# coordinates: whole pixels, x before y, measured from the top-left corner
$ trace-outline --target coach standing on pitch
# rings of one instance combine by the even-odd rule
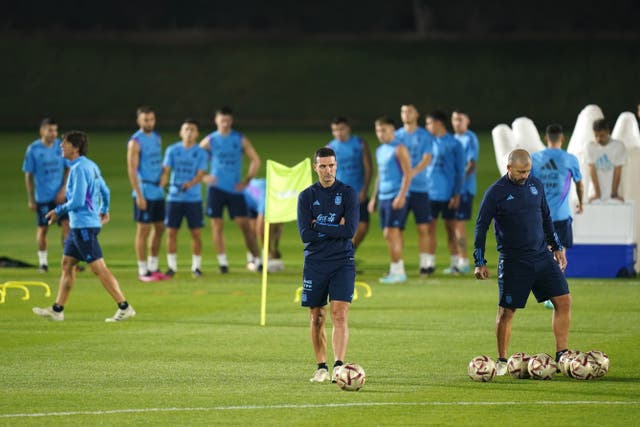
[[[532,162],[528,152],[518,148],[510,153],[507,166],[507,174],[498,180],[487,190],[482,201],[476,222],[474,252],[476,278],[480,280],[488,279],[489,275],[484,255],[486,234],[491,221],[495,221],[497,248],[500,253],[498,268],[499,306],[496,321],[496,331],[498,354],[496,375],[504,375],[506,371],[507,354],[511,331],[511,324],[517,308],[524,308],[531,290],[539,303],[550,299],[555,307],[552,322],[556,345],[556,360],[567,350],[571,311],[571,296],[563,272],[566,266],[566,259],[554,229],[542,182],[534,177],[530,177]]]
[[[310,335],[317,363],[317,369],[310,382],[324,382],[330,380],[327,363],[327,342],[325,327],[327,296],[331,301],[331,316],[333,324],[332,345],[335,361],[331,378],[333,381],[338,367],[342,365],[346,353],[349,335],[348,324],[348,313],[354,292],[355,276],[354,249],[352,241],[359,222],[359,201],[355,189],[335,179],[337,167],[335,152],[331,148],[324,147],[317,150],[314,156],[313,167],[318,176],[318,182],[303,190],[299,195],[297,211],[297,225],[304,247],[303,291],[301,298],[301,305],[310,308]]]

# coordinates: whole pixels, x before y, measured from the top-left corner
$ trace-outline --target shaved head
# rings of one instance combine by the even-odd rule
[[[530,155],[526,150],[522,149],[517,149],[512,151],[509,155],[507,164],[510,165],[516,164],[525,165],[531,163],[531,159]]]

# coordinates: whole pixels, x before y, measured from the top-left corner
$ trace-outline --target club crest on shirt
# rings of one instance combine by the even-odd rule
[[[530,190],[533,195],[538,195],[538,192],[537,188],[533,185],[529,186]]]
[[[340,194],[336,195],[336,196],[334,201],[335,205],[341,205],[342,201],[342,195]]]

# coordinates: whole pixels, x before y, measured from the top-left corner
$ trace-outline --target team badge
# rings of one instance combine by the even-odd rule
[[[534,195],[538,195],[538,191],[536,187],[532,185],[532,186],[529,187],[532,194]]]
[[[335,200],[335,205],[341,205],[342,201],[342,196],[343,195],[340,194],[336,195]]]

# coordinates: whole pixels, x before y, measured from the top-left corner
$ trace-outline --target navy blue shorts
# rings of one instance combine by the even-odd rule
[[[397,227],[404,231],[408,210],[409,200],[407,200],[403,208],[397,210],[392,208],[393,199],[379,200],[379,210],[380,224],[382,229],[390,227]]]
[[[369,223],[370,219],[370,215],[368,210],[368,206],[369,200],[368,198],[359,205],[359,222],[368,223]]]
[[[147,209],[143,211],[139,209],[136,203],[136,199],[134,197],[133,201],[134,213],[134,221],[137,222],[146,224],[164,221],[165,217],[165,200],[147,200]]]
[[[460,195],[460,203],[458,208],[455,214],[455,220],[467,221],[471,219],[474,196],[472,193],[465,192]]]
[[[407,199],[408,207],[408,212],[411,211],[413,212],[416,224],[421,224],[430,223],[432,220],[431,209],[431,205],[429,199],[428,193],[424,192],[409,192],[409,195]]]
[[[539,303],[554,297],[569,294],[568,284],[563,273],[554,259],[552,253],[548,252],[537,258],[521,259],[499,259],[498,269],[499,306],[509,308],[524,308],[531,291]]]
[[[58,205],[54,200],[50,202],[42,203],[37,203],[36,213],[37,219],[37,225],[40,227],[48,226],[48,220],[45,216],[48,212],[54,209]],[[59,226],[62,221],[69,221],[68,213],[58,217],[56,222]]]
[[[208,187],[208,193],[207,200],[206,215],[211,218],[222,218],[224,206],[228,206],[229,215],[231,219],[238,217],[244,217],[248,216],[248,210],[244,196],[242,193],[237,194],[224,191],[214,187]]]
[[[352,258],[343,261],[330,262],[326,261],[313,261],[305,260],[303,271],[303,290],[301,296],[301,305],[305,307],[321,307],[327,305],[327,296],[332,301],[340,301],[351,302],[353,297],[355,280],[355,264]]]
[[[182,219],[186,217],[188,226],[190,229],[201,228],[204,226],[204,221],[201,202],[166,202],[166,210],[165,225],[169,228],[180,228],[182,221]]]
[[[448,207],[449,201],[435,201],[431,200],[431,213],[433,219],[437,219],[442,212],[442,218],[445,220],[450,220],[455,219],[457,210],[453,210]]]
[[[80,261],[84,261],[89,264],[104,257],[99,243],[97,237],[101,230],[101,228],[72,228],[64,243],[63,254]]]
[[[569,248],[573,247],[572,221],[569,217],[567,220],[553,222],[554,228],[557,235],[561,243],[565,248]]]

